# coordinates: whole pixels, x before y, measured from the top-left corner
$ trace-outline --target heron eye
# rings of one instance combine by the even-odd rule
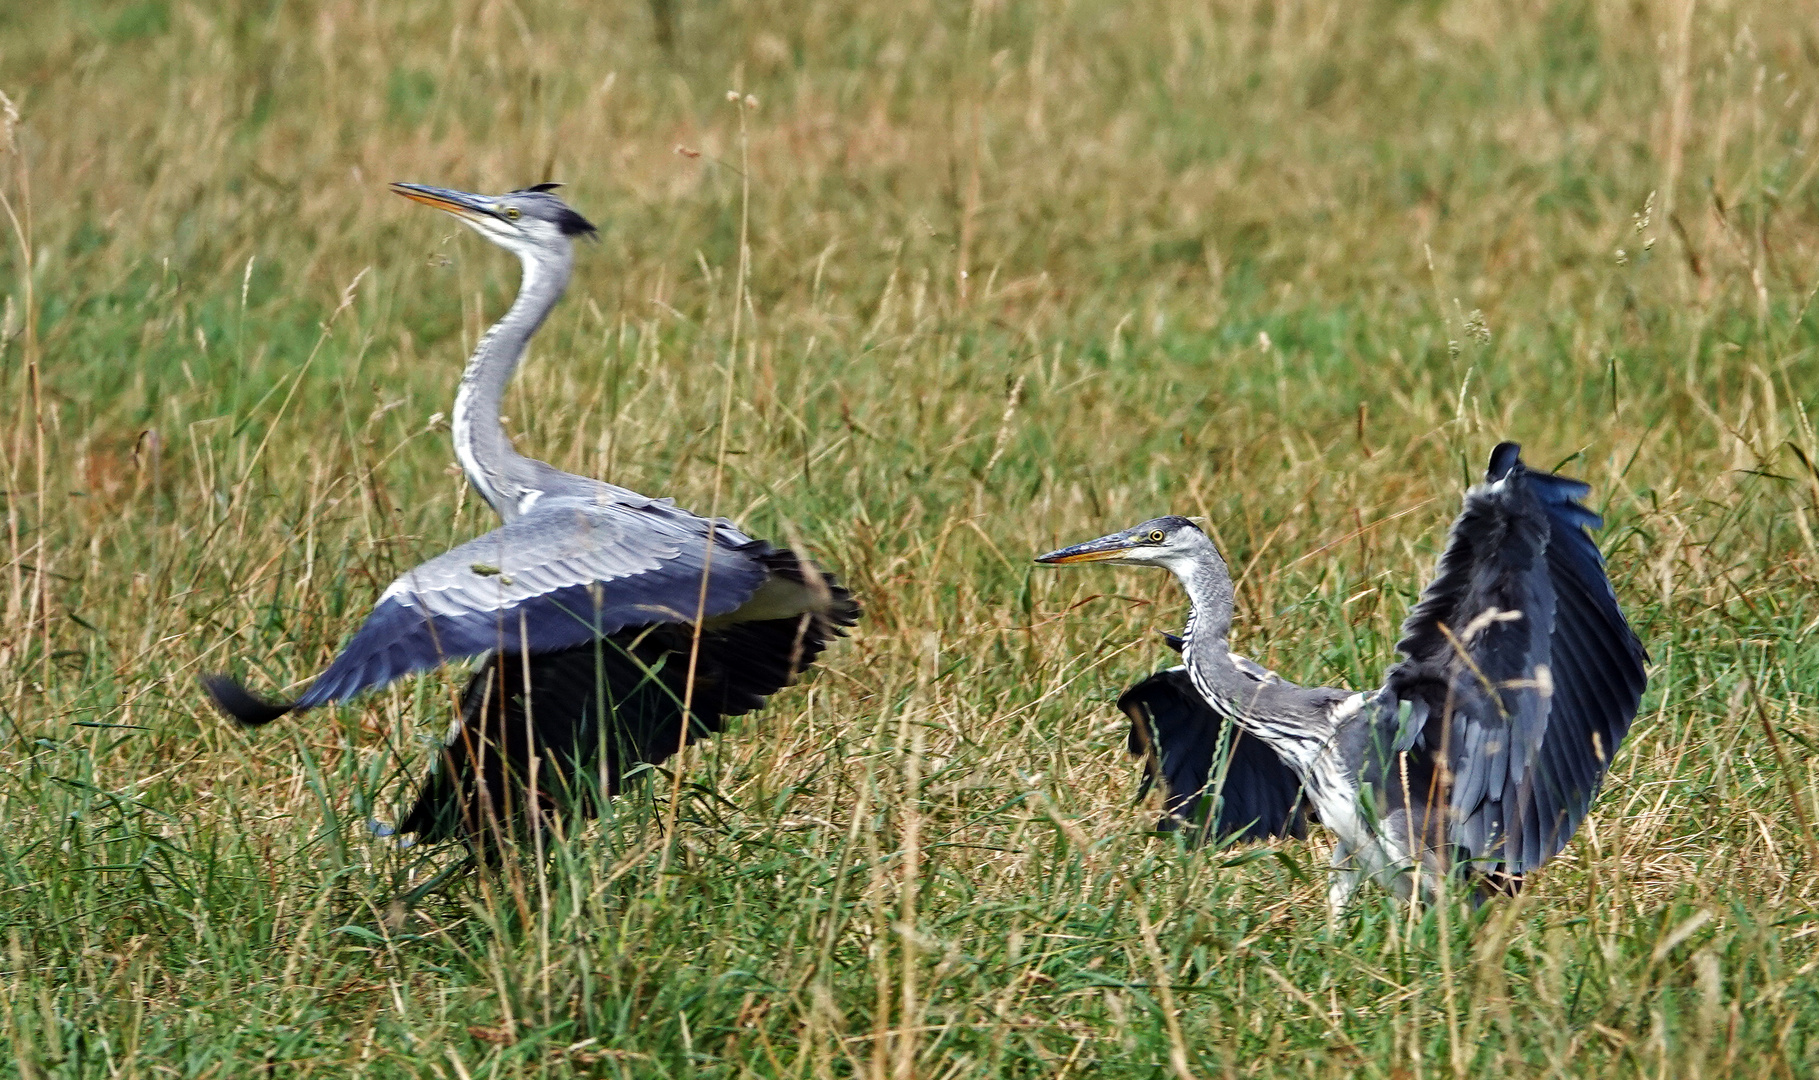
[[[1149,534],[1148,538],[1151,543],[1156,544],[1162,543],[1165,539],[1165,533],[1161,530],[1152,530]]]
[[[521,212],[518,208],[507,206],[504,211],[505,216],[508,220],[517,221],[521,216]]]

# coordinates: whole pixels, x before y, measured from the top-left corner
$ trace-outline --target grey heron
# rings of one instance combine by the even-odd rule
[[[686,742],[719,729],[726,718],[752,711],[807,668],[860,614],[850,594],[806,556],[743,534],[731,521],[700,517],[664,500],[561,470],[517,453],[499,418],[502,397],[530,339],[565,291],[573,270],[575,238],[594,235],[596,228],[542,185],[492,196],[398,182],[395,193],[446,212],[521,259],[522,275],[517,299],[479,341],[462,377],[451,420],[455,454],[470,484],[504,522],[501,527],[410,569],[383,591],[370,614],[328,667],[292,702],[263,701],[227,675],[208,675],[202,682],[220,711],[244,726],[259,726],[290,713],[324,706],[459,658],[486,657],[463,691],[444,749],[397,828],[423,842],[459,836],[492,852],[492,836],[564,807],[590,814],[599,796],[616,794],[629,767],[663,762]]]
[[[1149,773],[1161,775],[1172,815],[1187,815],[1216,784],[1214,752],[1219,742],[1236,738],[1225,768],[1226,799],[1211,826],[1222,833],[1264,836],[1294,833],[1301,800],[1336,838],[1328,900],[1336,914],[1364,879],[1380,883],[1400,897],[1434,898],[1446,874],[1461,873],[1478,898],[1519,888],[1524,878],[1561,851],[1580,825],[1636,713],[1646,682],[1644,649],[1624,618],[1589,530],[1603,521],[1582,504],[1588,484],[1526,467],[1514,443],[1502,443],[1491,454],[1485,483],[1469,490],[1431,582],[1402,626],[1401,654],[1379,690],[1365,692],[1295,685],[1228,651],[1235,596],[1229,569],[1211,539],[1186,517],[1167,517],[1037,557],[1045,564],[1100,562],[1163,567],[1173,572],[1191,599],[1181,667],[1160,673],[1133,688],[1123,702],[1152,748]]]

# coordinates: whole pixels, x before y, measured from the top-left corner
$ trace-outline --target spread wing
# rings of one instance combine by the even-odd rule
[[[1493,450],[1486,484],[1469,491],[1433,580],[1405,622],[1399,648],[1407,657],[1392,669],[1379,700],[1386,722],[1400,725],[1397,748],[1427,755],[1451,781],[1447,801],[1450,840],[1482,872],[1524,873],[1559,853],[1575,832],[1635,715],[1646,683],[1646,653],[1624,618],[1589,530],[1603,521],[1579,502],[1591,489],[1581,482],[1526,468],[1514,443]]]
[[[337,658],[293,704],[263,703],[224,676],[205,680],[218,705],[243,723],[264,723],[290,710],[317,707],[452,660],[492,651],[543,653],[569,648],[630,628],[728,615],[750,600],[771,573],[766,561],[774,550],[722,522],[711,522],[662,503],[632,505],[550,497],[510,523],[416,567],[393,583]]]
[[[689,625],[677,624],[634,630],[559,651],[529,655],[490,655],[475,673],[462,697],[460,716],[438,760],[398,829],[426,842],[461,834],[483,849],[491,843],[490,816],[497,815],[503,824],[522,819],[533,755],[541,759],[537,791],[548,809],[568,804],[585,815],[597,812],[597,797],[619,792],[626,771],[638,763],[661,764],[682,745],[723,729],[726,718],[750,712],[808,668],[832,640],[857,619],[858,609],[843,589],[824,576],[832,601],[829,611],[787,618],[735,622],[702,631],[698,643]],[[774,572],[800,575],[800,558],[786,549],[769,556]]]
[[[1160,778],[1164,788],[1166,813],[1157,828],[1169,831],[1194,818],[1204,797],[1211,796],[1214,804],[1203,829],[1217,839],[1261,840],[1279,836],[1306,836],[1305,804],[1300,783],[1286,764],[1265,743],[1239,728],[1200,695],[1182,666],[1157,672],[1122,694],[1117,705],[1132,721],[1128,750],[1145,761],[1144,791]],[[1276,679],[1273,672],[1233,655],[1241,670],[1261,682]]]

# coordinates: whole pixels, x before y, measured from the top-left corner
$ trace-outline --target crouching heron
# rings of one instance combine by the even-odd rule
[[[1147,753],[1150,777],[1161,777],[1171,817],[1190,816],[1207,793],[1215,798],[1210,828],[1251,838],[1300,834],[1303,802],[1336,838],[1328,900],[1336,914],[1366,878],[1404,897],[1434,898],[1446,874],[1460,872],[1479,896],[1512,890],[1565,846],[1584,817],[1636,712],[1646,683],[1644,650],[1624,618],[1588,530],[1603,522],[1579,502],[1591,489],[1581,482],[1527,468],[1514,443],[1502,443],[1491,454],[1486,483],[1469,490],[1433,580],[1403,625],[1402,655],[1378,691],[1297,686],[1227,650],[1235,597],[1228,567],[1210,539],[1186,517],[1166,517],[1037,558],[1048,565],[1099,562],[1164,567],[1175,574],[1192,601],[1178,668],[1158,673],[1128,692],[1120,703],[1133,718],[1132,748]],[[1222,791],[1214,757],[1227,742]]]
[[[466,367],[452,411],[453,449],[470,484],[503,520],[503,526],[413,568],[384,590],[371,613],[331,664],[292,702],[262,701],[226,675],[205,676],[204,685],[221,712],[243,725],[258,727],[289,713],[324,706],[456,659],[485,656],[463,693],[446,745],[397,830],[427,841],[459,836],[480,847],[529,822],[531,812],[594,811],[596,798],[618,792],[624,773],[638,763],[660,763],[692,740],[751,710],[806,669],[860,612],[849,593],[804,555],[745,535],[730,521],[700,517],[664,500],[563,471],[519,454],[500,423],[500,400],[533,334],[562,295],[572,275],[574,238],[594,235],[594,227],[542,185],[495,196],[395,183],[394,192],[451,214],[522,260],[522,280],[515,302],[481,339]]]

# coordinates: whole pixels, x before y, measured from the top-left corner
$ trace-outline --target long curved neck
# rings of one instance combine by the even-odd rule
[[[1195,686],[1218,709],[1269,746],[1306,781],[1320,750],[1334,733],[1331,719],[1323,709],[1311,708],[1303,689],[1288,683],[1260,681],[1240,671],[1231,658],[1229,638],[1234,608],[1234,588],[1224,561],[1214,552],[1173,569],[1190,597],[1191,609],[1183,654]]]
[[[1247,689],[1255,690],[1256,682],[1244,678],[1230,659],[1229,638],[1234,608],[1233,586],[1227,566],[1216,553],[1171,567],[1189,596],[1190,612],[1184,640],[1184,655],[1196,686],[1222,711],[1234,716],[1244,716],[1249,704]]]
[[[452,432],[455,452],[468,481],[507,522],[526,509],[537,469],[535,463],[516,452],[499,419],[505,390],[532,336],[564,292],[572,273],[572,254],[521,253],[523,272],[518,295],[508,311],[483,335],[464,372],[452,413]]]

